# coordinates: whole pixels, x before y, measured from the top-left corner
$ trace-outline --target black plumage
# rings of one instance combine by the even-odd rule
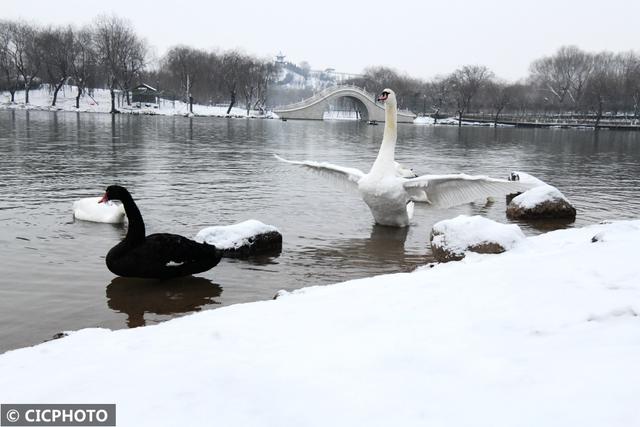
[[[124,187],[114,185],[108,187],[101,202],[109,200],[120,200],[123,204],[129,223],[126,237],[109,251],[106,257],[106,263],[109,270],[118,276],[129,277],[163,279],[190,275],[206,271],[218,264],[221,258],[221,252],[211,245],[200,243],[176,234],[160,233],[145,236],[145,226],[140,212],[131,195]]]

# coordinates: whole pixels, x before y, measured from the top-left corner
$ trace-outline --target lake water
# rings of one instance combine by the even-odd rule
[[[448,210],[435,210],[417,204],[412,227],[402,230],[375,227],[367,207],[358,196],[334,187],[333,183],[273,159],[274,152],[291,159],[322,160],[367,170],[375,158],[384,127],[352,122],[325,122],[165,117],[10,111],[0,111],[0,351],[38,343],[61,331],[92,327],[120,328],[153,324],[191,311],[272,298],[277,291],[326,284],[384,273],[407,272],[430,261],[429,232],[434,222],[461,214],[480,214],[505,223],[505,202],[470,204]],[[463,172],[504,177],[512,170],[524,170],[560,188],[579,210],[575,227],[611,219],[637,218],[640,213],[640,132],[430,127],[403,125],[399,129],[397,160],[421,173]],[[104,265],[105,254],[125,235],[125,226],[73,221],[71,205],[75,199],[102,195],[106,186],[116,183],[126,186],[137,200],[149,232],[170,232],[192,237],[204,226],[229,224],[252,218],[277,226],[285,236],[282,255],[245,261],[225,259],[217,267],[196,277],[163,283],[115,278]],[[540,233],[539,228],[523,224],[526,234]],[[546,229],[567,226],[543,224]]]

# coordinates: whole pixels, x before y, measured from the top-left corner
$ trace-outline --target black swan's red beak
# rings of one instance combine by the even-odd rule
[[[103,203],[109,200],[107,193],[105,193],[102,198],[97,202],[99,203]]]

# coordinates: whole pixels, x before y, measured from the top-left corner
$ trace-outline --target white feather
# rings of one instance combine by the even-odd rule
[[[404,181],[403,185],[409,196],[418,200],[427,202],[434,206],[446,208],[461,204],[467,203],[490,196],[503,196],[507,194],[525,191],[531,188],[531,184],[522,182],[497,179],[480,175],[453,174],[449,175],[425,175]],[[422,199],[426,196],[426,201]]]

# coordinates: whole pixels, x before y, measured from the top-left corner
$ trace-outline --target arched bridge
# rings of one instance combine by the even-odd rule
[[[363,120],[368,120],[381,122],[385,122],[384,105],[376,102],[376,97],[359,87],[351,85],[340,85],[331,87],[324,90],[305,100],[292,104],[275,108],[274,111],[280,118],[287,119],[298,119],[319,120],[323,119],[324,112],[328,110],[329,104],[336,99],[344,97],[351,98],[354,102]],[[405,123],[412,123],[416,116],[411,112],[406,110],[402,110],[398,112],[398,122]]]

